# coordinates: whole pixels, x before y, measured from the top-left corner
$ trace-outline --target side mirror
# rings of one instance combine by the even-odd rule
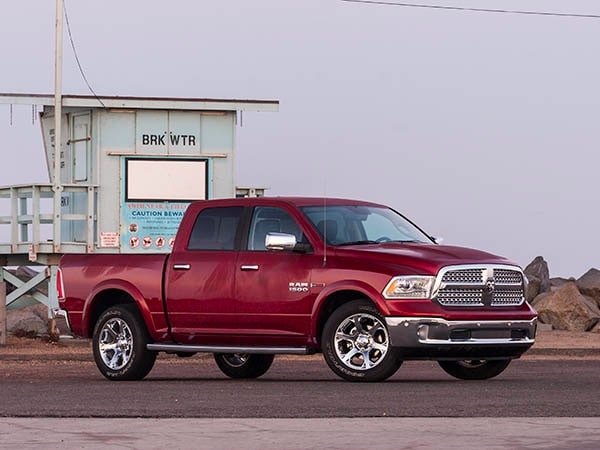
[[[434,242],[435,243],[439,245],[440,244],[444,241],[444,239],[443,237],[439,237],[431,236],[431,238]]]
[[[275,232],[267,232],[265,239],[265,246],[267,250],[278,251],[284,251],[282,250],[292,251],[296,246],[297,241],[295,236],[291,234]]]

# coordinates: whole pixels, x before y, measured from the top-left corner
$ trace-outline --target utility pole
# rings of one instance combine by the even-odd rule
[[[58,254],[61,250],[61,200],[63,188],[61,177],[61,153],[62,131],[62,70],[63,48],[63,28],[64,6],[63,0],[56,0],[55,52],[54,118],[54,161],[52,186],[53,194],[53,252]],[[48,331],[50,337],[58,336],[54,314],[51,310],[52,306],[50,302],[48,305]],[[50,270],[49,298],[52,298],[51,290],[55,289],[56,275],[56,267]]]
[[[0,267],[0,347],[7,345],[7,340],[6,336],[7,332],[7,323],[6,300],[6,284],[3,277],[3,267]]]
[[[55,55],[54,118],[54,153],[53,190],[54,194],[53,211],[53,241],[54,253],[60,252],[61,232],[61,196],[62,192],[61,173],[62,109],[62,71],[63,37],[63,0],[56,0]]]

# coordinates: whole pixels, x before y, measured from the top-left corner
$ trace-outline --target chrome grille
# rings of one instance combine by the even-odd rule
[[[445,289],[440,291],[437,297],[438,302],[445,306],[484,306],[481,302],[483,294],[483,288],[475,288],[473,289]]]
[[[523,280],[521,273],[513,270],[501,269],[494,269],[494,277],[497,283],[506,284],[516,284],[521,285]]]
[[[517,269],[512,269],[508,266],[501,266],[485,265],[483,266],[451,266],[442,269],[438,275],[434,296],[434,300],[443,306],[452,307],[480,307],[485,306],[496,307],[521,305],[524,301],[524,288],[522,272]]]
[[[482,269],[460,269],[446,272],[442,278],[442,282],[467,284],[468,283],[483,284],[483,273]]]
[[[494,292],[492,306],[517,305],[521,303],[523,296],[523,291],[520,289],[505,289],[507,290],[498,291]]]

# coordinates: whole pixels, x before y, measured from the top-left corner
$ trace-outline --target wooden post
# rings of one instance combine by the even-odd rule
[[[7,341],[7,324],[6,301],[6,283],[2,277],[1,271],[2,269],[0,266],[0,346],[5,346]]]

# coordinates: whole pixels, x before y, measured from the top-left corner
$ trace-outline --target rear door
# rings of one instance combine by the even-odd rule
[[[200,211],[191,230],[185,250],[174,252],[169,258],[165,276],[165,290],[169,322],[175,339],[181,343],[205,345],[225,345],[233,343],[231,337],[237,327],[234,297],[234,287],[237,264],[236,239],[243,210],[242,206],[209,207]]]
[[[268,232],[280,232],[294,234],[299,242],[306,242],[305,236],[301,228],[290,212],[279,207],[263,206],[256,206],[253,211],[247,236],[242,241],[243,246],[238,259],[236,281],[236,308],[240,332],[256,345],[305,345],[309,335],[311,312],[316,295],[311,287],[311,273],[317,259],[312,252],[300,253],[289,251],[268,251],[265,247],[265,237]]]

